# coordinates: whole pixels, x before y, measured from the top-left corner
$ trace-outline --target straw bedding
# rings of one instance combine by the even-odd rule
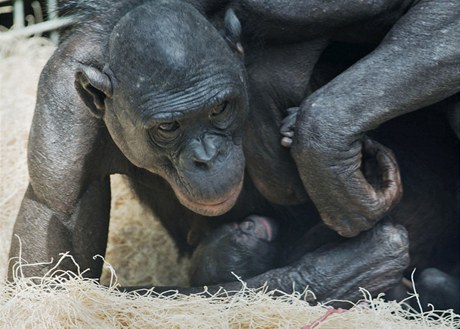
[[[27,137],[34,108],[36,87],[40,70],[55,47],[43,39],[17,40],[0,45],[0,180],[0,328],[239,328],[453,328],[460,327],[460,316],[448,311],[413,315],[408,319],[408,311],[401,304],[369,298],[363,289],[363,300],[348,311],[331,315],[321,322],[315,321],[324,317],[328,309],[327,305],[309,306],[299,294],[273,297],[273,293],[263,289],[255,290],[246,289],[242,281],[242,290],[230,296],[224,292],[210,297],[205,294],[193,296],[161,296],[152,291],[146,297],[135,294],[123,294],[114,289],[118,285],[154,284],[161,285],[187,285],[187,260],[179,259],[172,243],[159,223],[140,206],[121,176],[112,177],[113,198],[109,242],[102,282],[108,285],[108,289],[92,280],[84,279],[81,273],[52,273],[38,280],[41,284],[31,284],[31,280],[21,277],[19,266],[15,284],[6,283],[4,278],[8,261],[7,257],[13,224],[27,183],[26,151]]]

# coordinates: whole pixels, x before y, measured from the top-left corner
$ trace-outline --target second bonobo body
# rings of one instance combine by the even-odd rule
[[[415,283],[424,309],[428,309],[429,302],[439,309],[453,308],[456,312],[460,312],[460,298],[458,291],[460,284],[458,273],[459,259],[458,237],[459,219],[455,211],[456,203],[455,196],[456,166],[439,166],[448,163],[458,147],[458,142],[450,138],[451,133],[445,120],[426,110],[389,124],[372,133],[376,138],[381,139],[391,146],[401,160],[401,173],[405,189],[405,194],[401,202],[387,217],[383,225],[402,224],[408,229],[411,263],[405,274],[408,280],[415,266]],[[275,220],[261,215],[247,217],[243,222],[227,224],[210,233],[197,248],[193,257],[191,280],[192,285],[211,284],[224,281],[235,281],[235,275],[245,280],[274,267],[283,267],[296,262],[305,254],[313,254],[323,258],[323,251],[341,245],[341,258],[348,261],[347,270],[357,273],[360,263],[355,264],[357,268],[353,270],[357,257],[368,257],[369,266],[363,270],[371,276],[375,270],[371,265],[370,259],[394,257],[382,251],[370,253],[377,241],[370,238],[372,234],[377,235],[382,234],[382,228],[363,234],[360,248],[351,248],[343,238],[320,223],[311,229],[297,228],[305,233],[300,236],[296,229],[278,234],[280,226],[287,224],[281,220]],[[369,140],[364,145],[363,170],[367,180],[375,185],[381,184],[377,160],[391,151]],[[311,263],[319,274],[326,268],[335,266],[332,258],[326,263]],[[405,290],[397,296],[392,290],[388,296],[403,299],[409,297]],[[411,140],[415,138],[425,146],[416,148]],[[396,237],[400,234],[395,229],[387,238]],[[339,269],[334,276],[341,277],[343,272]],[[417,118],[418,124],[410,124],[412,118]],[[406,141],[398,141],[399,136],[406,136]],[[385,268],[385,261],[379,265],[380,270]],[[313,214],[308,220],[318,221]]]

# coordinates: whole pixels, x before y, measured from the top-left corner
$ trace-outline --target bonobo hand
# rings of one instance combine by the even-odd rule
[[[288,108],[287,111],[288,115],[283,119],[282,124],[280,131],[282,136],[281,142],[282,146],[287,147],[291,147],[294,134],[294,128],[296,123],[299,107],[291,107],[293,108]]]
[[[409,242],[407,230],[401,225],[383,221],[370,230],[361,234],[357,237],[338,244],[327,245],[307,254],[298,261],[292,265],[289,276],[296,285],[307,282],[315,294],[318,301],[338,300],[343,299],[355,301],[361,297],[358,287],[364,288],[374,296],[395,286],[400,280],[404,271],[409,264]],[[284,281],[290,283],[288,279],[281,277]]]
[[[286,147],[292,147],[291,153],[297,165],[303,183],[307,191],[320,213],[321,217],[326,224],[343,236],[350,237],[370,228],[400,201],[402,194],[402,188],[398,166],[392,151],[380,144],[365,137],[354,137],[342,132],[327,130],[328,124],[327,118],[318,119],[313,116],[303,113],[297,108],[290,108],[280,130],[282,137],[281,144]],[[365,176],[363,169],[363,156],[368,159],[368,163],[374,162],[373,177]],[[303,117],[299,125],[299,116]]]

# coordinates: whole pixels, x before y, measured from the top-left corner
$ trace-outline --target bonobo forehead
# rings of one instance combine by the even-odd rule
[[[243,83],[242,78],[243,65],[238,58],[230,49],[217,30],[193,7],[180,1],[163,1],[149,3],[138,7],[125,15],[114,28],[109,41],[109,67],[115,79],[114,88],[114,94],[119,90],[128,91],[124,97],[133,97],[129,102],[149,102],[149,111],[161,111],[161,100],[168,104],[170,99],[174,99],[180,103],[181,93],[192,94],[206,93],[208,98],[219,91],[211,89],[224,89],[229,86],[235,88],[241,88]]]

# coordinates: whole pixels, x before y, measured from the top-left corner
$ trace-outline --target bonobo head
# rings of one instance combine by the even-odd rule
[[[105,67],[101,69],[82,65],[76,75],[76,87],[82,98],[93,113],[104,121],[115,143],[134,165],[160,175],[170,184],[181,203],[193,211],[204,215],[213,216],[225,213],[234,205],[241,190],[245,164],[242,147],[241,134],[248,107],[245,72],[240,52],[238,20],[231,11],[226,16],[224,31],[220,32],[212,25],[192,6],[176,0],[152,2],[136,7],[120,19],[109,36]],[[238,42],[238,47],[229,43]]]
[[[277,253],[278,247],[276,239],[278,232],[278,227],[275,221],[269,218],[260,216],[253,215],[248,217],[242,223],[232,223],[226,224],[211,232],[201,243],[194,252],[192,260],[192,264],[190,272],[190,280],[192,285],[196,286],[208,284],[214,284],[237,280],[231,272],[243,278],[248,278],[264,272],[274,267],[277,257]]]

